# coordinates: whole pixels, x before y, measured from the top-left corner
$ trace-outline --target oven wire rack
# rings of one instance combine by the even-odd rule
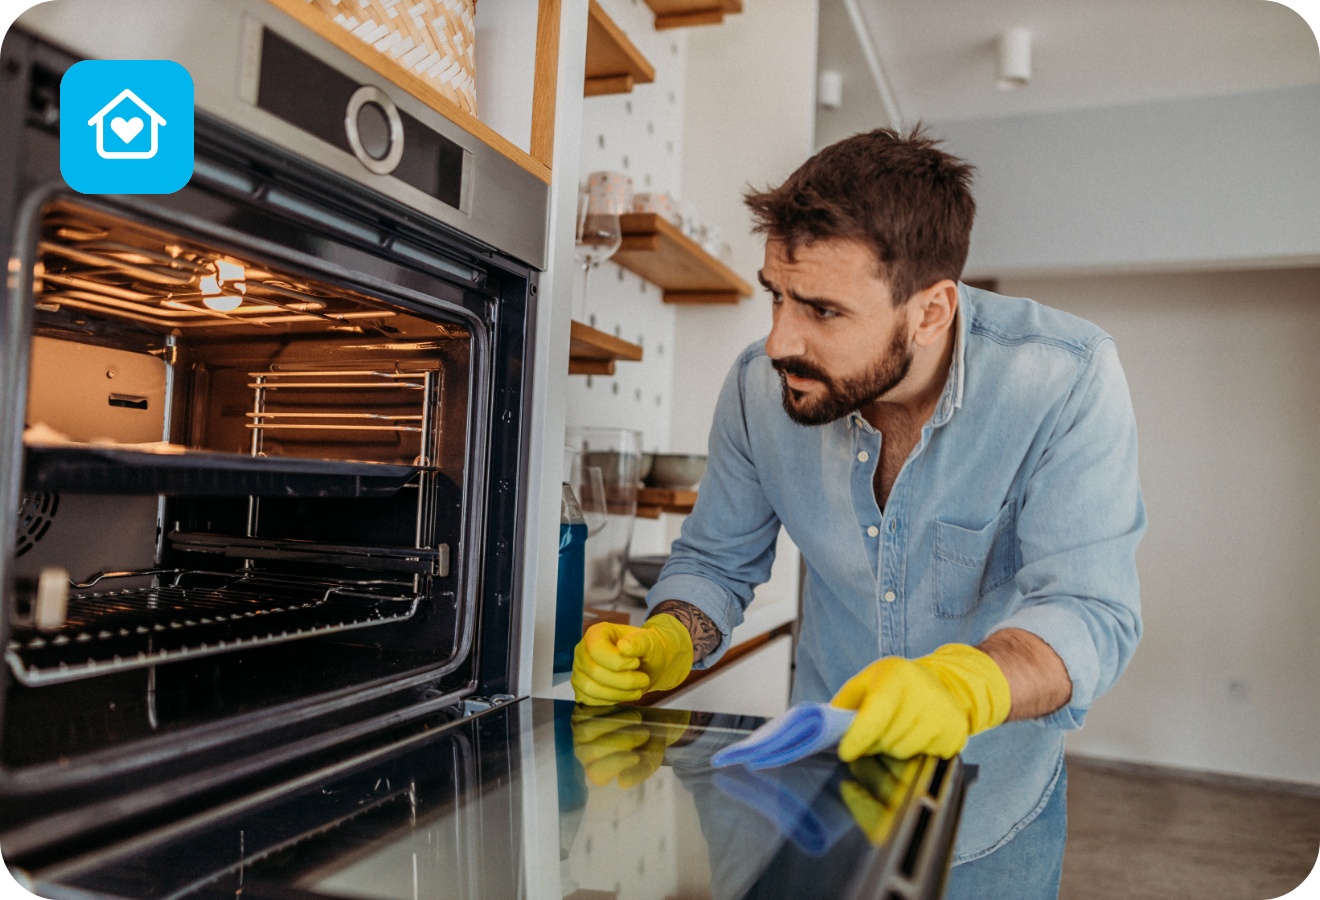
[[[112,672],[406,620],[416,613],[421,597],[409,582],[380,579],[331,582],[299,577],[250,572],[227,573],[192,570],[141,570],[103,574],[84,584],[75,584],[64,625],[56,631],[39,631],[31,627],[14,627],[5,657],[16,678],[25,685],[34,686],[70,681]],[[150,579],[152,584],[105,591],[86,591],[104,579]]]

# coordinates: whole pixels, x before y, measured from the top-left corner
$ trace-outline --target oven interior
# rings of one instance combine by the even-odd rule
[[[60,198],[43,207],[35,243],[22,491],[13,556],[16,583],[7,612],[5,723],[0,759],[6,769],[68,764],[70,759],[223,721],[228,728],[310,698],[328,699],[424,672],[432,688],[458,689],[470,679],[477,572],[468,560],[480,539],[481,491],[481,324],[455,303],[423,304],[250,250],[238,252],[188,231],[105,207]]]

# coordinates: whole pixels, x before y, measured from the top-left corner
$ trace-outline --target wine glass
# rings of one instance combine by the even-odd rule
[[[619,173],[609,172],[596,172],[589,176],[587,187],[579,191],[575,240],[575,255],[583,267],[582,309],[578,320],[585,320],[589,271],[612,256],[620,246],[623,239],[619,215],[627,210],[631,202],[631,179]]]
[[[641,461],[642,433],[637,431],[615,428],[569,428],[566,434],[567,444],[580,450],[574,462],[571,483],[578,495],[588,527],[589,536],[585,550],[586,560],[585,593],[588,606],[613,602],[622,592],[624,564],[628,554],[637,506],[637,490]]]

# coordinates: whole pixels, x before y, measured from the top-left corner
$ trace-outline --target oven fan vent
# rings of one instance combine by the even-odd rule
[[[18,515],[16,556],[22,556],[33,548],[47,532],[58,509],[59,503],[59,495],[55,493],[39,492],[30,493],[26,492],[22,495]]]

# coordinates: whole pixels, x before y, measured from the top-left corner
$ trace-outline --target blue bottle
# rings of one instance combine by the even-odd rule
[[[575,647],[582,637],[584,590],[585,548],[588,530],[580,506],[568,483],[564,483],[562,489],[553,667],[555,673],[571,671]]]

